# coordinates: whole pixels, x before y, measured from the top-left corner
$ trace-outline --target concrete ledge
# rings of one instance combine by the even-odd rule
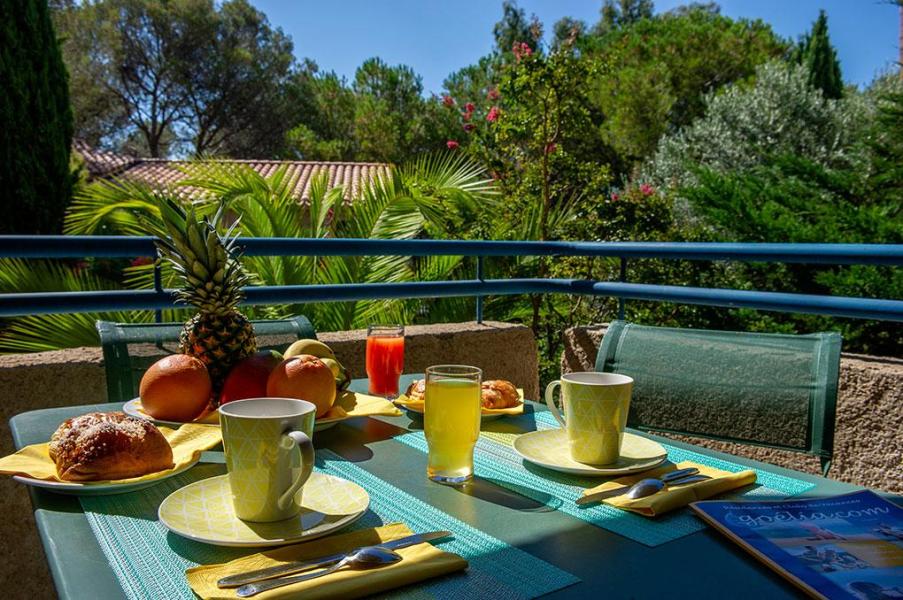
[[[528,398],[538,398],[538,359],[536,342],[529,328],[500,322],[473,322],[406,327],[405,372],[423,372],[427,366],[438,364],[468,364],[482,368],[486,379],[503,377],[524,388]],[[107,402],[106,383],[101,348],[77,348],[60,351],[0,356],[0,456],[14,451],[8,421],[15,414],[35,409]],[[26,489],[6,478],[0,478],[0,513],[6,517],[0,525],[0,539],[6,540],[1,551],[0,578],[4,589],[15,590],[12,596],[39,599],[56,597],[34,522],[31,505]],[[319,339],[330,345],[355,378],[365,377],[365,351],[366,329],[347,332],[327,332],[318,334]]]
[[[895,493],[903,493],[903,413],[903,360],[844,353],[841,358],[836,423],[834,460],[829,476],[835,479]],[[815,474],[820,474],[819,462],[815,457],[787,451],[680,436],[672,436],[703,446]],[[601,325],[568,329],[564,334],[564,349],[561,363],[563,372],[593,370],[597,352],[606,328]]]

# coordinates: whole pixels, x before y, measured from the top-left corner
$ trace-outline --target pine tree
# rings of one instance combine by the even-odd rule
[[[73,123],[69,100],[67,75],[51,20],[46,0],[3,0],[0,4],[0,79],[3,83],[3,90],[0,94],[0,209],[4,213],[0,225],[0,234],[48,234],[60,232],[63,214],[71,194],[72,182],[69,160]]]
[[[811,32],[803,37],[798,46],[796,54],[797,60],[809,70],[809,83],[814,87],[821,90],[826,98],[835,99],[841,98],[843,93],[843,83],[841,70],[836,51],[830,42],[828,30],[827,17],[825,11],[821,10],[818,18],[813,25]]]

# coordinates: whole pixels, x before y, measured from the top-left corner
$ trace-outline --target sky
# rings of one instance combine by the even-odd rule
[[[356,69],[365,59],[376,56],[391,64],[406,64],[422,76],[425,94],[441,92],[443,79],[449,74],[489,53],[493,45],[492,26],[501,18],[501,0],[473,0],[461,2],[441,0],[250,0],[267,15],[271,24],[282,28],[294,40],[295,56],[312,58],[324,71],[332,71],[351,79]],[[770,24],[778,35],[795,39],[810,28],[821,8],[828,14],[830,39],[837,49],[845,81],[862,86],[893,65],[898,57],[899,9],[884,0],[721,0],[722,14],[734,18],[759,18]],[[564,16],[579,18],[593,25],[597,20],[602,0],[520,0],[519,5],[529,14],[537,14],[549,35],[555,21]],[[665,11],[688,2],[677,0],[655,0],[656,12]]]

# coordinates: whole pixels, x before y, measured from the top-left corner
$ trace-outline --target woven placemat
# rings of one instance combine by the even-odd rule
[[[474,457],[476,475],[577,518],[648,546],[656,546],[705,529],[706,525],[687,508],[653,518],[637,515],[605,504],[577,505],[575,501],[585,489],[600,484],[604,479],[583,477],[561,473],[537,466],[522,459],[513,448],[512,444],[518,433],[481,431]],[[725,497],[753,499],[780,499],[800,493],[812,488],[815,484],[756,468],[758,486]],[[742,471],[748,467],[663,443],[671,462],[691,461],[732,472]],[[398,436],[395,440],[426,453],[428,448],[423,432],[418,431]],[[534,429],[542,430],[560,426],[548,412],[537,412],[532,416]]]
[[[371,497],[370,509],[364,517],[346,530],[368,528],[391,522],[403,522],[415,531],[449,530],[455,534],[455,538],[441,544],[443,549],[464,556],[470,565],[467,571],[381,595],[380,598],[457,599],[492,597],[500,599],[527,600],[568,586],[580,581],[576,577],[548,563],[476,529],[373,475],[327,450],[317,451],[317,470],[354,481],[366,489]],[[80,501],[93,531],[128,599],[196,599],[186,582],[184,573],[187,568],[203,564],[222,563],[256,551],[252,549],[226,548],[195,542],[169,532],[157,519],[157,510],[161,502],[175,490],[193,482],[224,473],[223,465],[204,464],[152,487],[131,493],[111,496],[81,497]]]

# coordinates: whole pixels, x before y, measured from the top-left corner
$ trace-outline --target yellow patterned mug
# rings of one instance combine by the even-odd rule
[[[632,378],[621,374],[590,372],[578,372],[563,375],[560,380],[551,382],[546,388],[545,400],[553,415],[566,430],[571,457],[576,461],[589,464],[610,464],[618,460],[629,408],[633,382]],[[564,418],[554,403],[554,389],[560,385]]]
[[[314,463],[314,449],[311,441],[317,407],[308,401],[285,398],[256,398],[230,402],[221,406],[219,410],[228,475],[235,513],[239,519],[255,522],[269,522],[287,519],[299,514],[301,508],[299,491],[310,476]]]

